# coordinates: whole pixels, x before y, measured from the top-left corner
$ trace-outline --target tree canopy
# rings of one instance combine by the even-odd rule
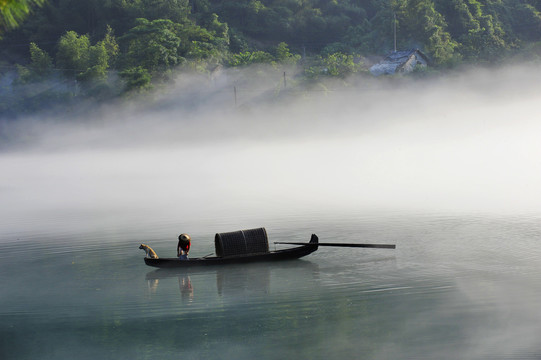
[[[17,27],[28,15],[34,6],[39,6],[43,4],[46,0],[0,0],[0,36],[4,31],[12,29]]]
[[[133,91],[139,92],[167,80],[172,70],[181,67],[208,73],[218,66],[236,67],[262,63],[274,66],[302,66],[307,80],[329,76],[341,78],[363,71],[362,57],[386,55],[394,49],[393,29],[396,29],[398,50],[417,48],[426,54],[436,68],[446,68],[465,62],[494,63],[523,49],[538,57],[536,44],[541,41],[541,0],[224,0],[31,0],[0,0],[0,62],[3,66],[0,75],[15,68],[18,78],[17,85],[43,80],[44,76],[61,77],[78,88],[72,93],[89,94],[99,84],[100,88],[119,89],[117,95]]]

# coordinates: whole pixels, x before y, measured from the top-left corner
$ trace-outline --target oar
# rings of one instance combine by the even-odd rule
[[[343,243],[314,243],[288,242],[275,242],[275,244],[280,244],[303,245],[314,245],[323,246],[346,247],[352,247],[371,248],[394,249],[396,248],[396,245],[392,244],[365,244]]]

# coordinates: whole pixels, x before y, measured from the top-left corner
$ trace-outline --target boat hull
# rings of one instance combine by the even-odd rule
[[[216,257],[192,258],[188,260],[180,260],[177,258],[145,258],[144,260],[146,265],[159,268],[179,268],[201,266],[223,265],[262,262],[270,262],[287,260],[300,258],[315,252],[318,248],[318,239],[316,235],[313,235],[309,243],[305,245],[289,249],[279,250],[261,254],[220,257]]]

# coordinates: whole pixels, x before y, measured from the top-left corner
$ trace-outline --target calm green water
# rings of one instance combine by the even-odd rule
[[[539,278],[541,267],[541,219],[537,217],[440,216],[360,213],[347,215],[313,214],[304,218],[267,218],[266,225],[271,241],[307,239],[315,231],[322,241],[396,243],[397,250],[323,248],[302,260],[276,264],[260,264],[181,271],[158,271],[144,265],[139,242],[149,243],[162,257],[174,254],[177,223],[140,223],[135,227],[99,229],[94,231],[2,232],[0,316],[0,358],[5,359],[173,359],[294,359],[538,359],[541,355],[541,345],[537,337],[541,332],[541,285]],[[194,237],[193,256],[203,256],[213,251],[213,234],[204,223],[192,227]],[[239,223],[223,220],[219,225],[223,231],[236,230]],[[250,225],[258,219],[245,219]]]

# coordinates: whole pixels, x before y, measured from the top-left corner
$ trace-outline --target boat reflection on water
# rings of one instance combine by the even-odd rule
[[[192,302],[194,295],[194,291],[191,279],[189,275],[179,273],[161,274],[156,274],[156,272],[151,272],[146,274],[149,295],[153,295],[156,294],[161,280],[168,278],[178,278],[178,286],[180,291],[181,297],[183,301]]]
[[[191,281],[190,276],[179,276],[178,278],[179,288],[181,295],[182,300],[190,302],[193,301],[194,294],[193,287]]]
[[[159,278],[148,278],[148,275],[147,278],[147,282],[149,293],[152,294],[156,293],[159,283]]]
[[[209,268],[189,269],[176,268],[168,269],[158,269],[147,273],[146,278],[150,294],[156,294],[161,280],[162,287],[169,286],[166,279],[177,278],[182,301],[194,301],[194,290],[197,286],[198,278],[204,285],[208,284],[208,278],[212,273],[216,273],[216,291],[219,297],[242,296],[262,296],[271,293],[271,282],[274,289],[283,286],[295,286],[294,281],[288,279],[287,284],[282,280],[286,274],[295,273],[300,282],[308,279],[315,279],[319,277],[319,268],[317,263],[301,260],[293,260],[276,263],[243,264]]]

